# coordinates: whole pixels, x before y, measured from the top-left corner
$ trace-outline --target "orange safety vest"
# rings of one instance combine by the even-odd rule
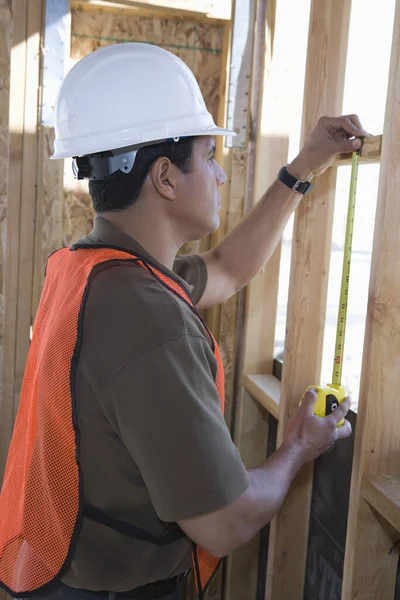
[[[156,538],[137,527],[120,521],[83,505],[82,488],[82,474],[79,463],[79,433],[77,427],[75,396],[75,379],[82,339],[82,325],[88,288],[97,266],[111,261],[128,261],[145,268],[159,283],[186,303],[197,317],[202,320],[189,295],[179,282],[142,257],[129,251],[111,247],[74,246],[57,251],[48,260],[46,277],[36,318],[22,387],[19,407],[8,457],[0,499],[0,585],[13,597],[27,597],[53,589],[68,569],[74,553],[82,522],[83,516],[99,521],[133,537],[160,545],[170,543],[183,536],[183,532]],[[203,598],[205,590],[220,562],[193,543],[193,562],[199,598]],[[216,386],[219,394],[221,409],[224,412],[224,373],[219,347],[203,321],[217,361]]]

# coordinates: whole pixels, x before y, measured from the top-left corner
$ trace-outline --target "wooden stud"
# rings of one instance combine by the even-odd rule
[[[247,467],[252,468],[261,464],[266,459],[269,413],[248,393],[256,388],[247,385],[252,376],[243,378],[244,373],[272,373],[280,260],[280,244],[263,271],[243,292],[244,315],[240,314],[241,306],[239,301],[239,317],[243,322],[243,332],[237,343],[234,397],[235,405],[234,440]],[[286,31],[284,26],[285,16],[283,9],[281,21],[277,21],[276,2],[267,2],[263,16],[264,38],[263,67],[259,69],[262,74],[262,97],[257,118],[252,114],[251,138],[255,140],[254,149],[255,157],[249,205],[259,200],[273,182],[280,167],[288,161],[288,140],[289,104],[278,104],[273,101],[282,91],[284,78],[273,65],[281,63],[287,49]],[[243,600],[256,597],[258,581],[258,561],[261,537],[257,535],[250,543],[234,552],[227,562],[227,575],[225,589],[225,599]],[[271,413],[277,414],[277,405],[270,402]]]
[[[7,0],[0,0],[0,77],[1,83],[0,106],[0,196],[2,219],[6,220],[0,232],[1,240],[1,248],[7,247],[9,242],[7,234],[8,224],[11,211],[9,205],[10,199],[9,195],[10,167],[9,161],[10,153],[10,137],[13,120],[20,122],[22,110],[20,106],[17,114],[11,114],[10,107],[11,92],[15,93],[15,78],[11,89],[11,65],[22,60],[24,48],[22,42],[17,57],[16,52],[12,50],[15,39],[13,35],[18,36],[20,42],[25,39],[25,13],[18,6],[19,11]],[[5,277],[7,272],[6,268],[9,264],[2,250],[0,256],[1,267],[0,274],[1,322],[0,355],[3,365],[0,377],[0,482],[2,480],[13,424],[12,386],[14,381],[3,381],[5,373],[4,363],[13,369],[13,327],[15,320],[6,326],[9,315],[4,302],[12,295],[10,286],[5,290]],[[7,596],[4,590],[0,590],[0,600],[6,600]]]
[[[225,416],[228,427],[231,427],[232,419],[234,412],[233,403],[233,394],[235,363],[235,355],[238,342],[237,338],[238,296],[237,294],[226,302],[222,308],[220,322],[220,329],[218,337],[225,369],[226,384],[225,393],[226,401]],[[229,211],[227,217],[227,229],[229,233],[240,221],[243,216],[244,212],[246,173],[248,161],[248,152],[246,148],[232,148],[232,175],[230,185],[231,193],[229,203]]]
[[[236,360],[236,349],[239,343],[237,338],[238,328],[238,305],[239,295],[237,294],[225,303],[221,311],[220,326],[218,337],[225,369],[226,381],[226,401],[225,416],[228,427],[231,427],[232,419],[234,413],[233,402],[234,377]],[[254,152],[251,152],[252,146],[247,140],[245,147],[233,147],[231,151],[232,162],[231,167],[230,194],[226,217],[226,229],[225,234],[232,230],[240,221],[246,211],[248,200],[247,190],[248,186],[248,171],[251,171],[251,163],[254,159]],[[249,17],[248,38],[246,45],[246,54],[243,58],[241,70],[249,67],[248,77],[252,76],[251,69],[254,38],[254,31],[257,0],[248,0],[246,5]],[[238,97],[242,96],[241,84],[244,79],[247,87],[246,73],[244,73],[239,83],[236,93]],[[248,101],[247,128],[250,123],[250,97]],[[235,44],[234,34],[231,44]],[[239,121],[242,122],[242,116]]]
[[[26,11],[26,0],[13,0],[12,7],[12,42],[10,66],[9,148],[8,183],[7,196],[6,233],[5,278],[3,353],[0,431],[1,456],[0,475],[2,477],[13,427],[14,419],[14,391],[17,315],[19,261],[21,200],[22,160],[25,101],[26,49],[27,16]]]
[[[0,107],[0,201],[2,220],[7,219],[8,201],[9,159],[9,140],[10,122],[9,115],[11,57],[13,22],[13,16],[12,7],[7,0],[0,0],[0,78],[1,82]],[[9,394],[6,399],[4,394],[8,392],[9,386],[4,389],[3,374],[1,372],[0,381],[0,479],[1,481],[7,454],[12,425],[12,405],[8,400]],[[10,363],[10,347],[4,348],[4,328],[6,315],[4,309],[5,300],[4,295],[4,280],[6,257],[1,250],[0,255],[0,312],[0,359],[4,362],[4,358]],[[3,226],[0,231],[1,249],[8,242],[3,236],[8,234]],[[24,34],[22,29],[20,35]]]
[[[7,229],[4,316],[4,348],[2,382],[2,397],[0,426],[1,436],[1,473],[4,468],[18,402],[30,339],[34,228],[36,197],[36,145],[38,105],[38,87],[40,52],[40,38],[42,25],[43,5],[42,0],[13,0],[13,26],[11,59],[10,110],[9,158],[9,175],[7,195]]]
[[[40,65],[41,35],[43,24],[44,0],[30,0],[27,4],[27,35],[26,86],[23,151],[19,254],[18,296],[17,303],[17,325],[14,394],[14,417],[16,414],[30,341],[30,330],[32,323],[32,297],[34,254],[35,220],[36,212],[37,180],[37,139]]]
[[[399,549],[394,547],[393,537],[365,499],[365,493],[371,497],[371,485],[364,483],[364,498],[361,490],[365,476],[379,476],[400,477],[400,408],[397,395],[400,384],[400,373],[398,367],[400,356],[400,282],[399,278],[400,252],[399,236],[400,220],[400,206],[398,200],[398,192],[400,188],[400,149],[398,131],[400,112],[398,100],[400,92],[400,0],[396,0],[396,6],[385,120],[382,147],[380,175],[373,247],[362,371],[351,488],[342,596],[342,600],[386,598],[393,598]]]
[[[283,432],[289,417],[296,408],[306,387],[319,382],[324,328],[336,178],[336,169],[330,169],[317,179],[314,192],[304,198],[296,212],[294,227],[284,362],[285,366],[282,379],[278,434],[278,445],[282,442]],[[319,117],[325,114],[341,114],[351,4],[351,0],[312,0],[304,100],[302,138],[304,142]],[[270,600],[299,600],[303,598],[313,467],[311,463],[301,471],[295,480],[281,509],[271,526],[266,598]]]

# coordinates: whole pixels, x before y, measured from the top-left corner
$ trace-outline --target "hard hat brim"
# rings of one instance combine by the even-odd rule
[[[205,129],[191,132],[186,135],[180,135],[181,138],[185,137],[216,136],[237,136],[236,132],[226,129],[215,126]],[[69,158],[73,158],[69,152],[58,151],[60,152],[55,152],[50,158],[53,160]],[[81,155],[94,154],[102,151],[106,151],[106,149],[100,150],[97,147],[96,150],[90,150]],[[163,140],[154,140],[154,144],[156,144]],[[117,148],[107,148],[111,151]],[[148,141],[147,143],[142,145],[150,145]],[[138,144],[136,148],[140,148],[140,144]],[[129,146],[125,146],[128,148]]]

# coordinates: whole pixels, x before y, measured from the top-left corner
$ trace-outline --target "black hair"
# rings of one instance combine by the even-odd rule
[[[184,173],[190,172],[194,137],[188,137],[175,142],[163,142],[141,148],[137,153],[134,165],[130,173],[126,174],[120,171],[116,172],[113,178],[106,180],[89,180],[89,190],[92,200],[94,210],[98,213],[125,209],[133,205],[138,198],[145,180],[154,162],[161,157],[166,157]]]

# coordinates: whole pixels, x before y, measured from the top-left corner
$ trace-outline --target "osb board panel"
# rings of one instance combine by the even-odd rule
[[[198,81],[207,105],[215,120],[218,118],[220,77],[221,71],[221,58],[224,28],[222,26],[203,23],[189,22],[183,19],[149,18],[133,16],[129,14],[119,15],[88,12],[82,9],[73,9],[72,14],[72,27],[71,56],[74,62],[98,48],[119,42],[136,41],[156,44],[172,52],[181,58],[192,70]]]
[[[0,0],[0,109],[0,365],[2,364],[3,350],[3,337],[4,295],[4,274],[5,262],[6,228],[7,189],[8,175],[8,122],[9,108],[10,76],[10,62],[11,42],[12,28],[11,30],[12,19],[9,0]]]
[[[37,214],[42,216],[36,220],[35,243],[35,260],[33,290],[32,312],[34,317],[40,298],[47,259],[50,254],[62,246],[63,242],[63,211],[64,197],[63,186],[63,161],[49,159],[53,153],[54,137],[54,130],[49,127],[40,126],[39,131],[38,147],[39,151],[38,159],[37,200]]]
[[[179,19],[139,17],[126,12],[120,15],[114,13],[87,11],[83,4],[72,10],[71,60],[75,62],[96,49],[119,42],[136,41],[156,44],[176,54],[192,69],[198,81],[208,108],[216,121],[218,120],[222,51],[224,27],[220,25],[195,22]],[[65,179],[65,199],[63,221],[63,243],[68,244],[74,242],[81,236],[89,232],[92,226],[93,214],[86,184],[72,180],[68,162]],[[208,248],[208,241],[190,243],[184,251],[197,252]]]

